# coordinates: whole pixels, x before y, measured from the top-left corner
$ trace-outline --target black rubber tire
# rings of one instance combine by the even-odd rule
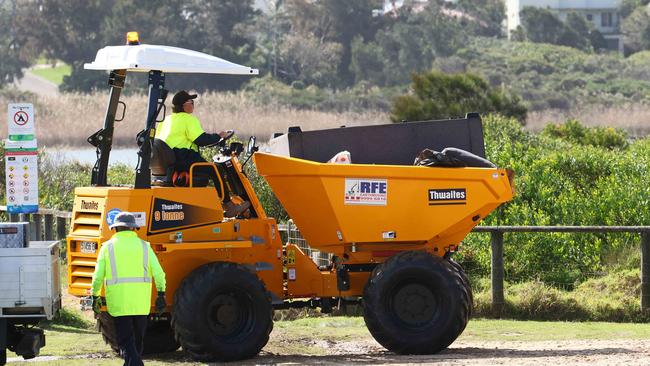
[[[421,251],[411,251],[397,254],[374,269],[364,290],[363,303],[364,321],[375,340],[387,349],[398,354],[433,354],[445,349],[461,334],[468,322],[471,309],[470,296],[465,285],[460,271],[447,260]]]
[[[158,321],[149,320],[147,327],[147,331],[144,340],[144,345],[143,354],[147,355],[174,352],[180,348],[180,343],[176,340],[174,332],[171,326],[171,320],[156,320]]]
[[[147,329],[144,340],[144,345],[143,354],[145,355],[174,352],[181,346],[176,340],[172,329],[170,321],[158,321],[148,320]],[[106,312],[101,312],[97,319],[97,330],[101,333],[104,340],[111,348],[115,352],[119,355],[119,347],[112,316]]]
[[[270,297],[262,281],[244,267],[233,263],[217,262],[204,265],[196,269],[185,278],[175,294],[172,322],[176,335],[182,346],[194,359],[205,362],[216,361],[233,361],[247,359],[256,356],[268,341],[273,327],[273,311]]]
[[[452,266],[454,266],[460,275],[469,297],[469,306],[470,304],[469,314],[470,319],[473,312],[473,304],[474,306],[473,297],[473,293],[469,279],[463,267],[457,262],[450,257],[449,261]]]
[[[101,312],[97,317],[96,327],[97,331],[101,333],[104,341],[115,353],[119,354],[119,344],[118,346],[116,331],[114,326],[113,317],[109,313],[105,312]]]

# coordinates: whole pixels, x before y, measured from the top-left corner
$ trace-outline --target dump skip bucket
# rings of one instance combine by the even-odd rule
[[[457,244],[483,218],[502,203],[512,199],[512,191],[508,176],[504,169],[481,168],[435,168],[416,166],[373,165],[353,164],[345,165],[321,163],[257,152],[254,157],[258,172],[263,176],[311,246],[327,251],[327,247],[357,243],[410,243]]]
[[[481,157],[485,157],[482,122],[479,114],[473,113],[461,119],[454,119],[349,127],[308,131],[301,131],[297,128],[293,128],[288,132],[270,140],[270,153],[318,162],[327,162],[337,153],[346,150],[351,153],[353,163],[363,164],[412,165],[415,157],[425,148],[434,149],[440,151],[447,147],[453,147],[465,150]]]

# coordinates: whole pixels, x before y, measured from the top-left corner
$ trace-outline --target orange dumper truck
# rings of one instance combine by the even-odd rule
[[[273,326],[273,310],[306,305],[327,310],[340,299],[358,299],[362,305],[365,322],[374,338],[390,351],[403,354],[430,354],[445,349],[459,336],[467,324],[472,308],[472,292],[463,270],[451,257],[464,237],[493,210],[513,197],[512,181],[505,169],[471,167],[437,168],[388,164],[332,164],[259,152],[252,136],[245,151],[241,143],[231,143],[213,163],[200,163],[216,170],[219,179],[216,186],[228,186],[232,199],[252,202],[249,210],[236,218],[224,218],[221,193],[190,167],[188,185],[175,187],[171,179],[173,160],[170,148],[152,137],[167,93],[163,85],[166,73],[198,72],[251,75],[258,71],[208,55],[179,48],[138,44],[100,49],[94,62],[86,65],[87,69],[108,70],[111,89],[104,127],[88,139],[98,149],[98,159],[92,174],[91,186],[76,188],[72,222],[67,240],[69,293],[82,297],[88,293],[99,247],[112,236],[108,226],[116,213],[126,210],[135,214],[141,226],[137,235],[150,242],[167,276],[167,308],[161,316],[152,309],[145,344],[145,353],[172,351],[180,346],[194,358],[203,361],[231,361],[254,357],[266,345]],[[106,180],[115,117],[124,80],[129,72],[149,73],[148,114],[143,131],[138,136],[139,162],[133,187],[111,186]],[[333,255],[330,265],[318,266],[294,243],[283,242],[275,219],[267,216],[246,173],[250,157],[311,247]],[[97,322],[105,340],[116,350],[117,344],[109,313],[101,312]]]

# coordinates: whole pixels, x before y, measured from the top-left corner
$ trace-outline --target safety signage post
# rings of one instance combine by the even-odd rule
[[[33,105],[28,103],[13,103],[8,105],[8,136],[5,142],[6,203],[7,211],[12,214],[21,213],[34,213],[38,212],[39,197],[38,192],[38,179],[37,142],[35,136],[35,115]]]

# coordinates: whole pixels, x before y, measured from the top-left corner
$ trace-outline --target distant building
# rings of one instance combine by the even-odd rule
[[[587,21],[591,22],[597,30],[602,33],[607,43],[608,48],[623,53],[623,37],[620,31],[620,18],[619,10],[622,0],[506,0],[506,16],[508,39],[512,32],[521,24],[520,17],[520,13],[523,8],[528,6],[548,9],[564,21],[569,13],[576,13],[584,15]]]
[[[423,10],[429,1],[430,0],[384,0],[384,6],[383,4],[382,14],[392,13],[397,12],[398,9],[405,5],[405,3],[410,3],[414,11],[418,12],[419,11]],[[444,2],[449,3],[455,4],[459,0],[444,0]]]

